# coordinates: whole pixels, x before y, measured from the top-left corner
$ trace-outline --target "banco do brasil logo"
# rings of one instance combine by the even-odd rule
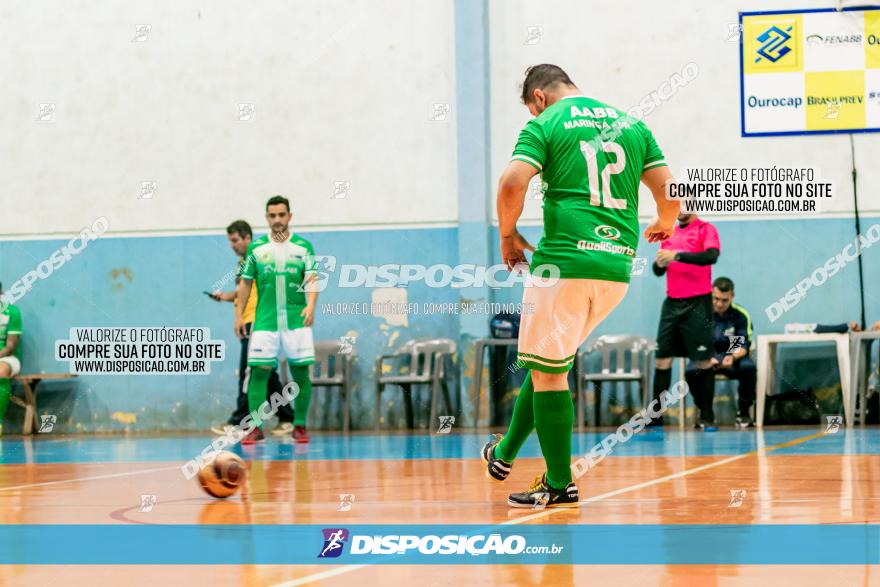
[[[771,26],[756,38],[762,44],[757,50],[757,56],[754,63],[757,63],[764,59],[774,63],[789,53],[792,49],[786,44],[792,39],[791,32],[793,28],[791,25],[784,30],[776,26]]]
[[[342,554],[344,545],[349,537],[349,530],[344,528],[326,528],[321,530],[324,538],[323,547],[317,558],[334,558],[338,557]]]

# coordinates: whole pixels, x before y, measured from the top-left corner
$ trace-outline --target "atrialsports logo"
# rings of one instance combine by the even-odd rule
[[[349,537],[349,530],[342,528],[326,528],[322,530],[324,541],[322,549],[317,558],[334,558],[338,557],[342,554],[344,545],[347,541]]]
[[[620,230],[616,228],[609,225],[598,225],[594,230],[594,234],[600,238],[607,240],[618,240],[621,236]]]
[[[791,33],[794,26],[790,26],[783,30],[776,26],[771,26],[756,38],[762,45],[757,49],[757,56],[754,63],[759,63],[763,58],[773,63],[778,61],[792,50],[787,44],[792,38]]]

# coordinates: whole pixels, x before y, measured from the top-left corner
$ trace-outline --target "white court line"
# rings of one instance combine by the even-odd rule
[[[780,443],[772,446],[759,449],[668,475],[648,481],[625,487],[589,498],[580,501],[577,506],[579,508],[583,505],[600,501],[625,493],[641,489],[731,463],[764,452],[768,452],[808,441],[826,435],[823,433],[818,433]],[[374,565],[363,564],[341,567],[317,573],[282,583],[275,584],[271,587],[293,587],[310,583],[317,580],[324,579],[355,571],[368,566]],[[540,512],[512,520],[501,522],[489,527],[515,525],[549,516],[555,513],[563,511],[571,511],[575,508],[546,508]]]
[[[37,483],[24,485],[0,487],[0,492],[37,487],[54,485],[84,481],[89,481],[136,475],[148,473],[180,469],[180,466],[167,467],[148,469],[88,477]]]
[[[349,572],[352,572],[372,565],[362,564],[357,565],[347,566],[312,574],[302,578],[283,583],[276,584],[270,587],[289,587],[308,584],[318,580],[329,578]]]

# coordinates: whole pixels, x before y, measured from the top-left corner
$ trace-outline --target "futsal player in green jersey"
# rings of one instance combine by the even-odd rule
[[[680,205],[665,198],[666,183],[672,179],[658,145],[644,123],[611,106],[583,94],[559,66],[544,64],[528,68],[522,88],[522,100],[533,117],[521,132],[511,160],[500,179],[497,200],[502,259],[510,270],[526,262],[525,250],[534,251],[531,266],[535,272],[527,277],[522,306],[534,309],[522,315],[518,348],[518,364],[529,371],[514,407],[512,420],[506,435],[494,435],[481,451],[490,476],[502,482],[509,475],[518,451],[533,429],[537,432],[547,469],[526,492],[509,494],[510,507],[577,506],[578,492],[571,473],[571,436],[574,414],[567,376],[579,346],[625,296],[638,243],[638,193],[640,180],[651,190],[658,214],[643,233],[650,243],[670,238]],[[536,250],[517,232],[516,224],[522,212],[528,183],[539,172],[546,187],[543,206],[544,232]],[[541,274],[540,266],[558,267],[558,279]]]
[[[21,367],[20,358],[21,354],[20,347],[20,339],[22,331],[21,313],[15,305],[4,303],[2,299],[2,286],[0,286],[0,436],[2,436],[3,422],[11,396],[12,388],[12,378],[19,374]]]
[[[244,335],[242,309],[246,308],[251,289],[256,283],[258,298],[248,352],[249,374],[247,384],[249,410],[253,419],[258,425],[242,441],[243,445],[263,441],[264,437],[258,409],[266,398],[269,376],[281,349],[288,361],[293,380],[299,388],[294,403],[294,442],[307,444],[306,420],[312,392],[309,369],[315,360],[312,327],[317,298],[315,257],[312,243],[288,231],[291,218],[289,201],[280,195],[267,200],[266,217],[270,227],[270,234],[252,241],[246,252],[237,291],[238,303],[235,309],[235,329],[238,336]]]

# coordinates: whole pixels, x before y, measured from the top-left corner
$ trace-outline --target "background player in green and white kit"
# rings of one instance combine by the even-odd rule
[[[299,388],[294,404],[295,411],[293,437],[296,442],[303,443],[310,441],[305,428],[311,395],[309,366],[315,362],[312,329],[318,289],[310,287],[315,279],[315,259],[312,243],[288,231],[291,218],[289,201],[280,195],[267,200],[266,217],[270,227],[270,234],[252,241],[248,248],[237,289],[238,303],[236,307],[235,326],[237,336],[243,332],[242,308],[246,307],[251,288],[255,282],[259,294],[248,354],[249,377],[247,384],[249,410],[255,422],[261,424],[258,409],[265,399],[270,371],[275,367],[280,349],[288,360],[292,377]],[[263,440],[262,428],[259,424],[242,442],[251,443]]]
[[[544,64],[527,69],[521,98],[534,117],[521,132],[511,160],[499,182],[497,201],[502,257],[509,269],[526,262],[525,249],[534,253],[522,304],[535,310],[531,313],[523,312],[518,347],[518,364],[531,370],[519,393],[507,436],[495,435],[481,450],[491,477],[503,481],[510,471],[518,451],[533,429],[537,432],[547,469],[528,491],[509,495],[508,504],[513,507],[577,505],[578,493],[571,475],[571,436],[574,409],[566,377],[579,346],[623,298],[628,287],[632,262],[638,243],[638,182],[644,182],[652,193],[659,213],[643,233],[650,243],[670,238],[680,205],[665,198],[665,184],[672,179],[661,152],[647,126],[615,108],[583,94],[559,66]],[[516,230],[530,179],[539,172],[546,186],[543,208],[544,232],[536,251]],[[558,281],[541,276],[540,265],[558,267]]]
[[[2,299],[2,286],[0,286],[0,334],[0,436],[2,436],[3,422],[11,396],[12,386],[12,378],[20,373],[20,339],[22,332],[21,314],[18,308],[11,304],[3,304]]]

